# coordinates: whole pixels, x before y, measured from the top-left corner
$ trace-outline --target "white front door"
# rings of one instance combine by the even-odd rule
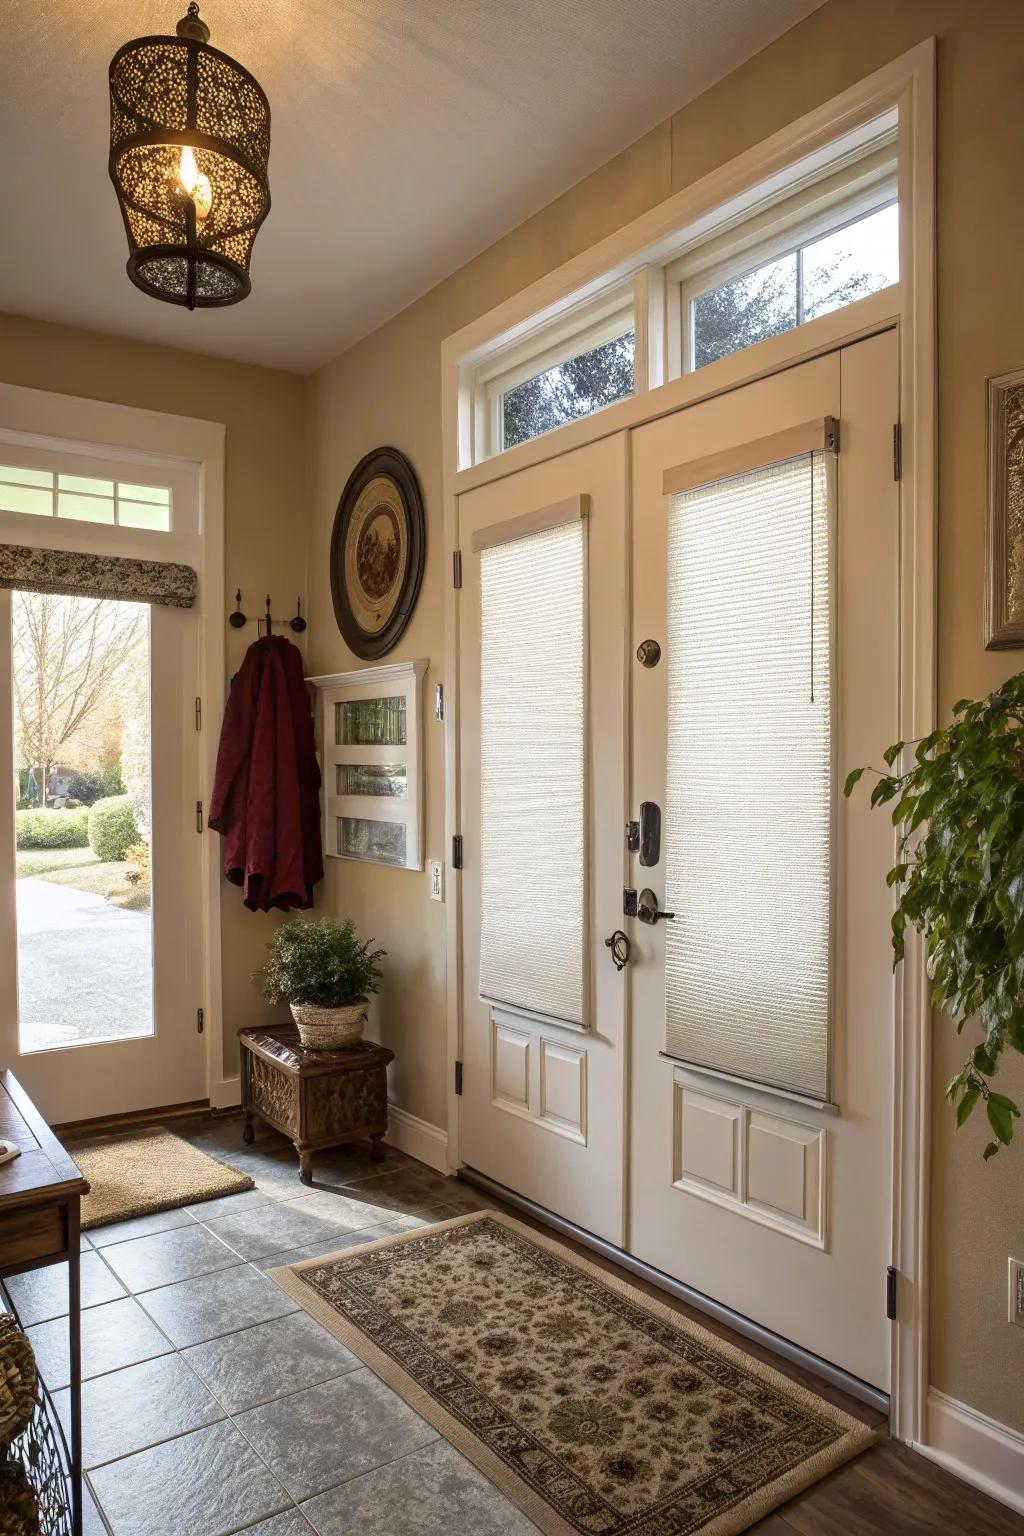
[[[464,1163],[616,1244],[624,1241],[625,1008],[628,970],[618,970],[607,940],[626,925],[622,915],[628,572],[628,447],[620,434],[462,495],[458,508],[464,579],[460,603],[461,828],[463,837],[463,1085],[460,1152]]]
[[[851,767],[875,761],[898,733],[899,498],[892,467],[892,429],[898,417],[898,337],[891,331],[637,429],[631,446],[634,526],[633,651],[650,637],[662,646],[657,666],[633,665],[632,790],[662,810],[659,858],[643,866],[636,855],[629,883],[656,899],[665,917],[629,925],[633,937],[629,1250],[656,1268],[883,1390],[890,1388],[885,1279],[891,1248],[892,1099],[895,1011],[885,874],[894,860],[894,828],[861,794],[845,802],[840,786]],[[838,422],[839,452],[830,453],[825,418]]]
[[[48,1119],[57,1123],[198,1100],[206,1095],[205,1045],[198,1014],[203,1002],[200,838],[197,834],[197,804],[202,797],[196,710],[198,687],[198,622],[195,610],[4,591],[0,595],[0,761],[5,764],[0,824],[0,1059],[13,1070]],[[89,801],[115,801],[106,811],[106,831],[88,841]]]

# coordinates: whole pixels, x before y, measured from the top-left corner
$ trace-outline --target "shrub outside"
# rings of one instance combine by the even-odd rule
[[[124,861],[129,848],[139,843],[139,833],[130,799],[127,795],[101,799],[95,802],[88,812],[88,843],[96,857],[102,861]]]
[[[16,835],[16,846],[19,851],[85,848],[90,843],[88,822],[89,816],[87,809],[69,809],[55,810],[38,808],[17,811],[15,815]]]

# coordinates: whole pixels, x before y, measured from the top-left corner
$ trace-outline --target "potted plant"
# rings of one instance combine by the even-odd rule
[[[903,959],[907,923],[922,933],[934,1002],[950,1014],[959,1033],[975,1018],[982,1033],[945,1089],[961,1127],[979,1104],[983,1104],[991,1135],[982,1154],[987,1160],[1012,1141],[1019,1106],[991,1086],[1004,1050],[1024,1052],[1024,675],[1020,673],[983,700],[956,703],[953,723],[915,743],[896,742],[883,753],[886,770],[857,768],[847,778],[844,792],[848,797],[865,771],[878,776],[871,793],[872,807],[892,802],[891,820],[899,830],[897,862],[886,879],[900,894],[891,923],[895,965]],[[909,764],[903,753],[913,746]]]
[[[312,1050],[327,1050],[358,1041],[362,1037],[369,997],[378,992],[381,973],[378,963],[386,951],[372,948],[373,940],[359,941],[352,919],[340,925],[328,917],[312,920],[296,917],[280,924],[268,946],[268,961],[250,976],[271,1003],[288,1002],[303,1046]]]

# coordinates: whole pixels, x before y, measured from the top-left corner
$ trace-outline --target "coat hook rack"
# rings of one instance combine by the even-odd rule
[[[256,618],[257,630],[262,625],[266,625],[265,634],[269,637],[273,632],[273,626],[282,622],[272,616],[272,599],[269,593],[265,596],[265,614]],[[236,591],[236,608],[227,618],[232,628],[240,629],[250,621],[241,606],[242,598],[241,590]],[[294,633],[301,634],[307,629],[307,622],[301,612],[301,599],[297,598],[295,615],[285,622]]]

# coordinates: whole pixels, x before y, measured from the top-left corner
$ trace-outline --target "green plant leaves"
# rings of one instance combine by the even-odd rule
[[[947,1089],[959,1126],[965,1123],[982,1100],[993,1139],[983,1148],[986,1161],[1012,1141],[1018,1105],[989,1086],[1004,1048],[1024,1053],[1024,672],[1010,679],[987,699],[957,701],[951,726],[931,732],[916,744],[912,764],[903,772],[881,773],[871,792],[871,807],[890,804],[900,852],[886,882],[898,898],[891,920],[894,965],[904,959],[907,924],[921,933],[935,1004],[947,1011],[959,1033],[970,1024],[980,1025],[983,1038],[972,1046],[965,1063]],[[894,768],[908,744],[899,740],[883,753],[886,768]],[[850,795],[866,769],[854,769],[846,778],[844,793]]]
[[[312,1004],[323,1007],[341,1007],[365,1001],[380,989],[381,970],[378,963],[385,955],[385,950],[372,948],[373,940],[359,941],[352,919],[340,925],[326,917],[314,921],[297,916],[281,924],[267,946],[268,958],[264,966],[251,974],[251,980],[260,986],[269,1001]]]

